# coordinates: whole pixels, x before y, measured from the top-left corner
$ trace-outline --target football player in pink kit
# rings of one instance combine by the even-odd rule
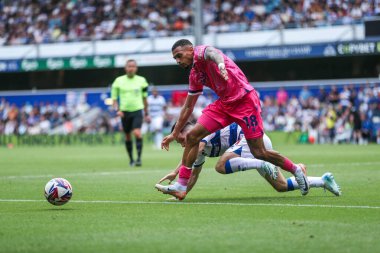
[[[162,142],[161,146],[169,151],[169,145],[172,141],[177,139],[180,132],[185,125],[192,113],[196,102],[200,94],[202,94],[204,85],[210,88],[220,97],[216,101],[209,105],[204,109],[195,126],[186,136],[186,143],[182,159],[182,165],[179,170],[179,176],[178,183],[187,186],[191,173],[191,167],[195,161],[198,154],[198,149],[199,141],[206,136],[235,122],[241,127],[244,133],[251,152],[256,158],[269,162],[283,169],[292,173],[300,187],[302,195],[306,195],[309,190],[309,183],[299,164],[295,164],[287,158],[274,151],[265,149],[263,140],[264,130],[261,115],[260,101],[256,92],[238,66],[229,58],[220,51],[210,46],[194,46],[189,40],[181,39],[174,44],[172,48],[173,57],[179,66],[185,69],[191,69],[189,80],[189,91],[184,105],[181,110],[178,121],[172,133],[165,137]]]

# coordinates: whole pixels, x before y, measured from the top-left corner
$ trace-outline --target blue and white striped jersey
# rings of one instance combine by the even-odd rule
[[[197,159],[192,167],[197,167],[201,166],[204,162],[206,157],[216,157],[220,156],[230,147],[243,137],[244,135],[240,126],[234,123],[218,131],[207,136],[200,141],[206,144],[202,153],[198,155]]]

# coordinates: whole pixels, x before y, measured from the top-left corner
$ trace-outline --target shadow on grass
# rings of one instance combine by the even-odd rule
[[[191,198],[189,195],[189,198],[185,199],[184,202],[213,202],[220,203],[224,202],[229,203],[274,203],[272,202],[281,203],[288,203],[297,201],[297,205],[301,202],[309,203],[309,200],[314,200],[312,201],[328,198],[336,198],[335,196],[331,195],[327,195],[325,196],[280,196],[276,197],[270,196],[262,196],[248,197],[226,198],[220,197],[222,198],[196,198],[198,197]]]
[[[70,211],[74,211],[77,209],[71,208],[62,208],[58,207],[54,208],[55,207],[51,208],[45,209],[47,208],[42,209],[42,211],[48,211],[55,212],[53,211],[57,212]]]

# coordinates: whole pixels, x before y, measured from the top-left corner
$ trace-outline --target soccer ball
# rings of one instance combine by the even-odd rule
[[[71,185],[66,179],[62,178],[55,178],[53,179],[52,179],[46,184],[44,192],[46,198],[48,202],[52,204],[57,206],[66,204],[71,198],[72,196],[72,187]]]

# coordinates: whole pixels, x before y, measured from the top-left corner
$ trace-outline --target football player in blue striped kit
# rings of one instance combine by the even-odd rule
[[[161,183],[166,180],[173,181],[177,176],[181,164],[174,170],[161,179],[154,187],[165,194],[169,194],[182,201],[195,184],[202,169],[206,157],[220,157],[215,167],[216,171],[222,174],[229,174],[241,171],[256,169],[262,177],[264,177],[273,188],[279,192],[285,192],[299,189],[299,186],[294,177],[286,179],[276,166],[265,161],[254,158],[250,151],[248,144],[240,127],[234,123],[202,139],[199,145],[199,152],[196,160],[192,167],[192,174],[186,187],[177,182],[172,185],[162,185]],[[328,172],[321,177],[307,177],[311,188],[324,188],[331,192],[337,196],[341,196],[341,191],[332,174]],[[184,147],[186,133],[192,128],[193,124],[187,123],[176,140]],[[271,141],[266,134],[263,138],[266,149],[273,150]]]

